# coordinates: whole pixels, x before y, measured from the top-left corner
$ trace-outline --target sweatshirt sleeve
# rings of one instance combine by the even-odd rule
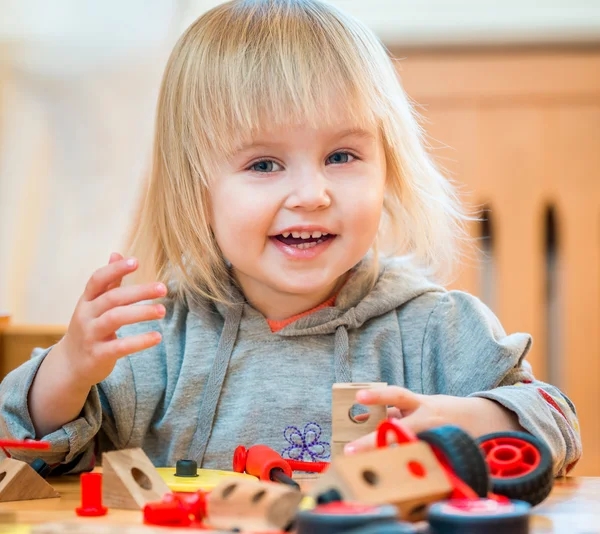
[[[110,443],[114,448],[123,447],[132,431],[135,400],[131,367],[128,358],[121,359],[107,380],[91,388],[79,417],[46,436],[36,436],[28,405],[28,395],[35,376],[43,360],[53,347],[42,351],[34,351],[33,358],[8,374],[0,385],[0,438],[11,439],[36,439],[49,442],[52,447],[48,451],[19,449],[7,449],[12,457],[30,463],[38,457],[54,468],[61,466],[60,472],[69,472],[73,473],[91,469],[95,462],[95,438],[102,429],[102,443]],[[113,416],[115,409],[124,415],[117,422]]]
[[[495,315],[476,297],[459,291],[450,291],[441,296],[431,312],[424,333],[422,355],[423,393],[481,397],[495,401],[516,414],[520,424],[524,429],[548,444],[553,455],[555,475],[567,474],[581,457],[581,440],[575,408],[569,399],[557,388],[535,379],[529,364],[525,359],[533,341],[528,334],[518,333],[507,335]]]

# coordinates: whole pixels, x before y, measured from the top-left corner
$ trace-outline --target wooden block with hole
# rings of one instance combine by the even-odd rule
[[[60,497],[59,493],[47,482],[27,463],[10,458],[8,458],[0,462],[0,502],[54,498]]]
[[[104,505],[110,508],[140,510],[149,502],[160,501],[165,494],[170,493],[170,490],[146,455],[141,448],[136,448],[103,453],[102,457],[103,475],[103,497]]]
[[[419,441],[335,458],[328,469],[317,481],[310,494],[315,497],[330,490],[336,490],[343,500],[374,505],[391,504],[398,507],[400,519],[411,521],[424,519],[427,504],[449,497],[453,489],[444,470],[427,444]]]
[[[207,498],[207,516],[205,523],[213,528],[229,529],[238,529],[244,531],[280,531],[286,529],[293,521],[303,496],[301,492],[289,486],[282,484],[257,480],[237,479],[235,481],[225,480],[216,487]]]
[[[387,387],[387,383],[335,383],[332,387],[332,435],[331,454],[333,459],[343,453],[343,449],[346,444],[376,430],[379,423],[387,418],[387,408],[383,406],[365,406],[356,403],[356,393],[362,389],[371,389]],[[366,418],[361,421],[361,416]]]

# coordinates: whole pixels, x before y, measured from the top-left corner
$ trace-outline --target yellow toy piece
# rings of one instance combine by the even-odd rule
[[[210,491],[220,483],[225,478],[243,478],[256,480],[257,478],[251,475],[229,471],[225,471],[205,469],[197,469],[198,476],[187,477],[175,476],[176,468],[158,468],[156,469],[171,491],[178,492],[195,492],[199,490]]]

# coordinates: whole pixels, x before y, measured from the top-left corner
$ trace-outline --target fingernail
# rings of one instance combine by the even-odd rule
[[[126,260],[126,265],[130,267],[131,267],[135,266],[136,262],[135,258],[131,258]]]
[[[359,401],[366,401],[371,400],[372,396],[371,392],[367,390],[360,390],[357,392],[356,399]]]
[[[167,290],[166,286],[164,284],[160,283],[157,283],[155,287],[157,292],[160,294],[166,294]]]
[[[357,448],[356,446],[351,444],[347,444],[344,448],[344,453],[347,454],[353,454],[357,452]]]

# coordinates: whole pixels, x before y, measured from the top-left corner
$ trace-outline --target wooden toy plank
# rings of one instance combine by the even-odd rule
[[[452,491],[451,485],[443,469],[429,446],[423,442],[414,442],[393,447],[385,448],[357,454],[335,458],[329,468],[317,482],[311,494],[315,496],[330,489],[336,489],[344,500],[376,505],[389,503],[398,507],[401,519],[410,520],[421,519],[425,511],[424,505],[447,497]]]
[[[303,496],[301,492],[283,484],[247,479],[236,479],[234,480],[225,480],[214,489],[207,498],[207,517],[205,522],[212,527],[217,528],[257,531],[283,530],[292,522]]]

